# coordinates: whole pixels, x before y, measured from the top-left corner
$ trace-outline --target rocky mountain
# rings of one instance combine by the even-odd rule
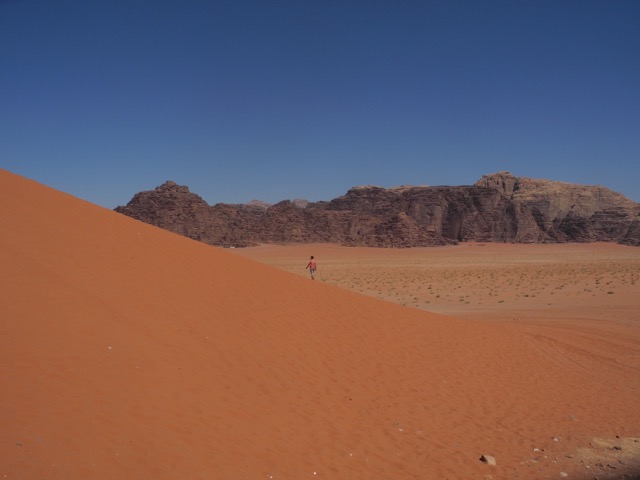
[[[286,200],[273,205],[253,201],[249,204],[218,204],[211,206],[185,186],[169,181],[153,190],[137,193],[126,206],[119,206],[115,210],[131,217],[209,244],[224,246],[247,246],[259,243],[300,242],[328,242],[349,245],[400,247],[445,245],[469,241],[524,243],[552,243],[605,241],[640,246],[640,205],[607,188],[514,176],[507,171],[484,176],[472,186],[405,186],[387,189],[374,186],[354,187],[342,196],[329,201],[313,202]]]

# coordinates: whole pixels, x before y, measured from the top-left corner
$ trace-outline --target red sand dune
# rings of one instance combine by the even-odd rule
[[[595,357],[571,331],[554,344],[530,326],[474,322],[398,306],[315,282],[146,225],[0,170],[2,297],[0,396],[0,479],[284,479],[325,478],[355,479],[532,478],[590,478],[580,453],[597,437],[625,440],[640,433],[640,337],[637,325],[620,326],[620,340],[607,356]],[[496,467],[479,462],[482,453],[496,457]]]

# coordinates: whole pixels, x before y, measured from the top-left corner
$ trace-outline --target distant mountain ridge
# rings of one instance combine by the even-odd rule
[[[640,205],[605,187],[580,185],[541,179],[514,176],[504,171],[484,176],[471,186],[405,186],[388,189],[374,186],[353,187],[344,195],[329,201],[313,202],[285,200],[272,205],[257,201],[246,204],[218,204],[211,206],[185,186],[169,181],[153,190],[137,193],[126,206],[117,206],[116,211],[142,221],[212,245],[241,247],[264,243],[297,243],[326,242],[355,246],[402,247],[446,245],[469,241],[523,243],[612,242],[640,246]]]

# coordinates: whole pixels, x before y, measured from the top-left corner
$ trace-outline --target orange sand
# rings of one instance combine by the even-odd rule
[[[2,265],[0,355],[0,478],[17,479],[230,479],[331,479],[556,478],[590,478],[639,469],[634,459],[615,454],[633,450],[640,432],[640,334],[636,307],[629,299],[630,314],[623,319],[561,322],[554,317],[547,325],[531,320],[487,321],[492,304],[476,309],[485,321],[447,316],[385,302],[328,284],[329,262],[319,251],[318,282],[237,255],[250,253],[214,248],[174,235],[0,170],[2,229],[0,235]],[[496,457],[497,466],[485,465],[478,460],[483,453]],[[610,298],[623,296],[621,286]],[[305,267],[308,251],[299,260]]]
[[[306,277],[304,267],[310,251],[319,261],[318,278],[327,283],[385,300],[429,311],[467,317],[509,320],[542,317],[558,318],[558,311],[573,318],[612,319],[633,323],[640,321],[640,248],[605,243],[528,245],[468,243],[447,247],[399,249],[345,247],[323,244],[282,246],[272,245],[233,250],[239,254]]]

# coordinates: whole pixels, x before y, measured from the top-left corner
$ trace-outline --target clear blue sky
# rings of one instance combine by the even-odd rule
[[[211,202],[239,203],[257,199],[273,202],[289,198],[328,200],[357,185],[467,185],[488,173],[509,169],[514,175],[606,186],[640,202],[640,1],[538,0],[471,1],[351,0],[0,0],[0,167],[109,208],[127,203],[135,192],[152,189],[170,178]]]

